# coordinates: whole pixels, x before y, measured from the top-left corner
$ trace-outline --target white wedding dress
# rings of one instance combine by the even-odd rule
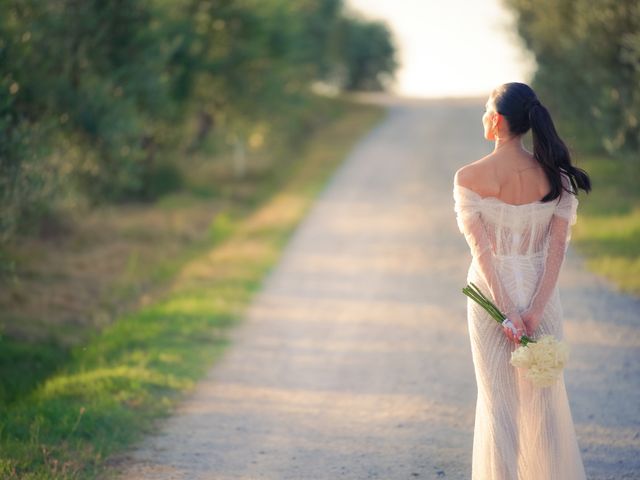
[[[521,370],[509,364],[511,354],[518,346],[508,339],[500,325],[472,300],[468,299],[468,328],[478,391],[475,416],[472,463],[472,480],[577,480],[586,478],[573,423],[564,382],[564,373],[552,387],[539,388],[530,384]],[[556,283],[570,236],[570,228],[576,221],[577,199],[564,191],[559,200],[512,205],[493,197],[483,197],[464,187],[455,184],[453,191],[458,225],[470,247],[473,258],[468,273],[468,280],[490,295],[502,312],[523,312],[532,305],[544,309],[543,318],[532,338],[551,333],[558,339],[563,339],[562,311]],[[568,186],[568,179],[563,175],[563,183]]]

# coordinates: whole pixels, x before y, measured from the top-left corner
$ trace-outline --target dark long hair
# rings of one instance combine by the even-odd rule
[[[524,134],[531,128],[533,141],[533,155],[542,167],[550,183],[550,192],[541,200],[545,202],[553,200],[561,195],[563,188],[561,174],[567,174],[573,190],[569,193],[577,194],[579,188],[588,193],[591,189],[591,182],[587,173],[583,170],[572,165],[569,150],[558,134],[548,110],[541,103],[532,89],[524,83],[512,82],[499,86],[492,92],[491,97],[495,105],[495,110],[506,118],[508,123],[510,132],[517,135]]]

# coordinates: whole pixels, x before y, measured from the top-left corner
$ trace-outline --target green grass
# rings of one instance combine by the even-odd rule
[[[586,256],[588,268],[612,281],[620,290],[631,294],[640,295],[640,164],[635,158],[610,158],[603,156],[592,156],[582,159],[578,164],[591,175],[594,190],[588,195],[580,195],[579,219],[574,229],[574,242],[579,251]]]
[[[66,349],[53,341],[43,342],[35,345],[31,342],[23,341],[15,339],[10,342],[0,338],[0,376],[3,380],[0,384],[0,405],[9,405],[29,393],[34,386],[54,373],[59,366],[68,360],[68,353]]]
[[[0,479],[85,479],[104,474],[110,456],[124,450],[143,435],[156,430],[158,423],[208,370],[228,345],[227,332],[242,319],[242,314],[266,274],[275,263],[288,238],[331,173],[349,151],[355,140],[382,117],[380,108],[349,104],[341,116],[311,138],[291,169],[255,206],[243,216],[222,216],[212,220],[210,238],[217,241],[213,247],[186,261],[179,268],[174,265],[162,274],[171,276],[171,283],[162,297],[139,309],[123,316],[69,353],[57,351],[56,347],[24,353],[25,359],[40,355],[37,361],[29,360],[25,365],[43,364],[35,374],[36,383],[16,387],[11,402],[0,411]],[[18,364],[8,365],[3,374],[23,377],[31,374]],[[46,364],[58,367],[47,370]]]

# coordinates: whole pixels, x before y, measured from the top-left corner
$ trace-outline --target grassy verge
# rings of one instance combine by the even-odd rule
[[[227,346],[226,331],[242,318],[242,313],[267,272],[274,265],[287,239],[333,171],[359,137],[381,118],[381,109],[360,105],[350,105],[339,119],[318,131],[308,142],[289,172],[277,178],[253,208],[244,214],[227,216],[213,229],[220,238],[214,247],[191,256],[178,269],[174,263],[164,275],[172,279],[161,295],[148,300],[146,305],[121,317],[72,350],[56,372],[43,368],[38,386],[0,412],[0,477],[10,479],[72,479],[93,478],[105,470],[108,458],[156,427],[156,420],[169,414],[184,392],[188,392]],[[49,355],[59,355],[55,349]]]
[[[593,181],[593,192],[588,195],[581,195],[580,199],[579,220],[574,229],[574,242],[579,251],[586,256],[589,268],[609,279],[622,291],[640,296],[640,190],[637,185],[640,180],[640,162],[632,158],[615,159],[604,157],[591,156],[580,160],[579,165],[587,170]]]

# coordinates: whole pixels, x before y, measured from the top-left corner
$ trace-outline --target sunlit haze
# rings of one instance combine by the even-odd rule
[[[498,0],[347,0],[347,5],[369,18],[384,20],[391,27],[398,49],[399,66],[393,91],[400,95],[426,97],[461,96],[487,95],[496,85],[511,81],[521,81],[528,82],[535,67],[534,61],[522,45],[515,31],[513,16]]]

